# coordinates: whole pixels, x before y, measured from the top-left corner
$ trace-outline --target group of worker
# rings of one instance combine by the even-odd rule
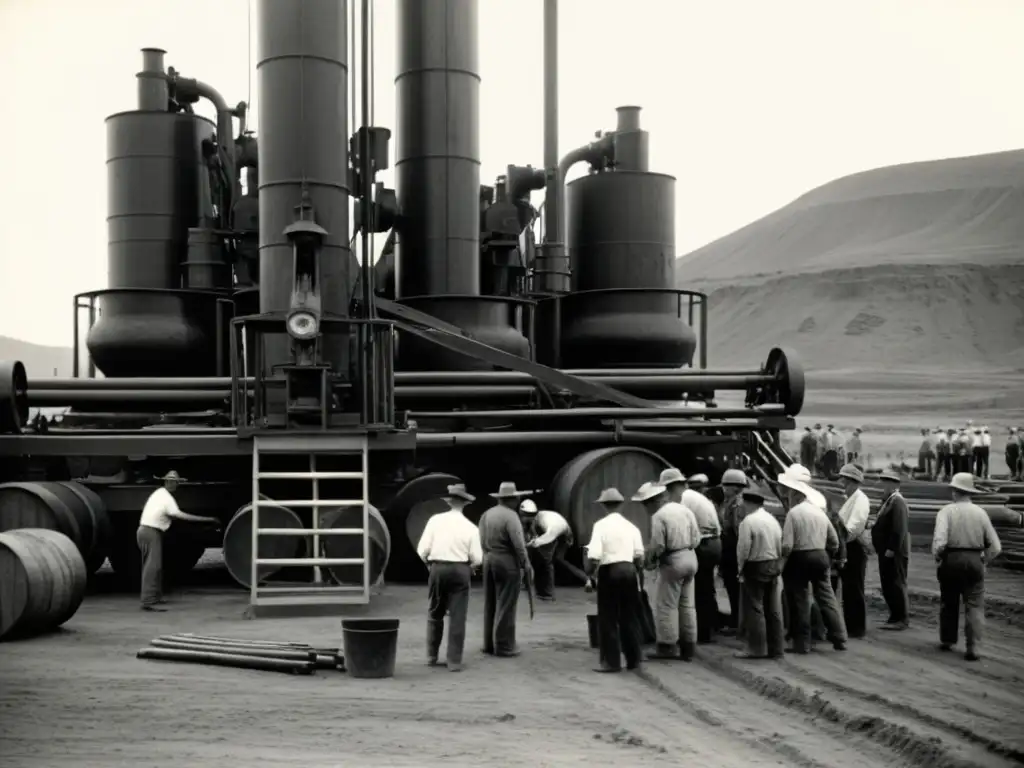
[[[919,451],[919,467],[928,477],[947,480],[957,472],[970,472],[979,478],[990,479],[990,458],[992,446],[992,434],[987,426],[975,427],[970,422],[958,430],[937,428],[932,431],[921,429],[922,441]],[[1020,480],[1024,474],[1024,430],[1009,426],[1004,452],[1005,461],[1011,480]]]
[[[639,667],[645,659],[694,659],[698,644],[711,642],[716,633],[738,634],[747,646],[738,656],[745,659],[778,659],[785,653],[807,654],[816,640],[828,640],[836,651],[845,650],[848,639],[866,636],[865,579],[868,559],[877,552],[880,581],[889,616],[879,628],[899,632],[909,627],[907,579],[910,553],[909,510],[899,490],[901,477],[891,471],[880,476],[884,496],[878,512],[872,515],[861,468],[849,463],[838,470],[847,499],[834,513],[804,465],[794,464],[777,477],[778,493],[787,512],[783,524],[764,508],[765,496],[740,470],[728,470],[722,478],[723,501],[718,509],[707,495],[708,477],[666,468],[657,480],[643,483],[629,500],[642,504],[650,515],[650,536],[645,546],[640,529],[621,512],[627,500],[617,488],[605,488],[594,502],[601,511],[585,547],[586,590],[597,590],[598,672],[611,673]],[[517,656],[516,614],[525,574],[527,585],[537,576],[538,597],[553,600],[552,564],[572,543],[570,526],[558,512],[541,509],[510,481],[491,494],[495,501],[475,527],[462,512],[475,499],[463,485],[449,485],[445,499],[451,509],[431,517],[416,550],[429,567],[427,663],[461,670],[472,570],[482,567],[484,590],[484,653],[499,657]],[[940,647],[947,651],[957,643],[961,602],[966,608],[966,660],[976,660],[983,622],[985,563],[1000,553],[1000,543],[986,512],[970,501],[978,490],[970,473],[955,473],[949,484],[954,501],[937,513],[933,544],[941,594]],[[645,595],[643,573],[654,570],[657,576],[653,591],[653,652],[644,655]],[[716,566],[727,588],[731,620],[720,621],[714,579]],[[440,656],[446,614],[450,619],[446,659]]]
[[[806,426],[800,440],[800,451],[801,465],[807,468],[816,476],[830,478],[834,477],[841,466],[847,463],[856,463],[860,461],[862,452],[861,428],[854,429],[849,439],[844,441],[832,423],[823,428],[819,422],[812,427]]]

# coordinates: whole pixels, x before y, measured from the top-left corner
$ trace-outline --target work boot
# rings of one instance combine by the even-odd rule
[[[678,648],[679,652],[678,657],[682,660],[688,662],[692,661],[696,652],[696,644],[688,641],[679,641]]]
[[[154,604],[141,604],[141,610],[149,612],[167,612],[167,609],[158,605]]]
[[[964,655],[964,660],[971,662],[980,660],[980,658],[973,649],[968,649]]]
[[[657,643],[654,652],[648,654],[646,658],[653,660],[664,660],[677,659],[679,654],[675,644]]]
[[[909,623],[906,621],[896,621],[898,622],[887,623],[878,628],[887,631],[903,631],[909,629]]]

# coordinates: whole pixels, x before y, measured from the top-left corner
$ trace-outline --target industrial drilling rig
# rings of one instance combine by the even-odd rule
[[[675,178],[649,170],[648,144],[638,107],[619,107],[616,128],[561,156],[558,150],[557,0],[544,0],[544,156],[541,166],[512,165],[490,185],[480,180],[478,0],[397,0],[395,190],[375,178],[391,161],[391,130],[370,124],[372,2],[339,0],[256,0],[259,136],[247,130],[247,104],[231,105],[215,88],[165,65],[165,51],[144,48],[136,108],[107,118],[109,288],[75,296],[74,378],[29,378],[19,361],[0,364],[0,530],[27,524],[62,530],[77,542],[94,570],[108,560],[126,583],[139,578],[135,532],[142,505],[162,474],[173,467],[184,479],[177,493],[182,509],[222,519],[222,529],[175,526],[165,552],[170,579],[191,569],[207,547],[222,547],[230,574],[248,590],[254,613],[368,602],[377,579],[412,580],[426,576],[413,547],[449,483],[464,482],[481,497],[505,479],[532,490],[571,521],[578,543],[588,540],[598,491],[612,485],[627,493],[669,465],[716,478],[731,465],[769,476],[789,463],[777,440],[803,406],[804,375],[792,351],[772,349],[764,363],[745,371],[707,371],[707,302],[704,294],[675,287]],[[350,37],[359,18],[361,126],[350,126]],[[730,389],[744,393],[744,407],[720,407],[714,394]],[[38,407],[64,408],[60,422],[28,417]],[[194,113],[200,100],[213,104],[215,122]],[[647,516],[639,506],[627,513],[647,532]],[[568,171],[582,163],[589,172],[567,184]],[[375,260],[372,237],[387,235]],[[530,199],[543,189],[543,213]]]

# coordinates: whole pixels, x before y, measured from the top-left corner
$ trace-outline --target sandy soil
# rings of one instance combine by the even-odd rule
[[[458,675],[423,665],[424,598],[423,587],[387,586],[366,613],[402,618],[397,673],[393,680],[365,681],[320,671],[313,678],[136,660],[133,653],[156,635],[181,631],[337,645],[340,631],[337,618],[245,621],[243,594],[219,587],[196,587],[175,596],[168,614],[141,614],[131,596],[93,595],[60,634],[4,645],[0,654],[0,764],[11,768],[75,766],[249,766],[256,761],[275,766],[469,766],[489,762],[506,766],[657,766],[672,765],[845,767],[850,766],[1009,766],[1024,763],[1024,733],[1018,723],[1024,701],[1024,630],[1003,618],[991,618],[986,650],[993,657],[971,666],[958,655],[935,652],[934,606],[929,600],[915,599],[913,629],[901,635],[877,633],[840,654],[827,650],[777,663],[737,661],[731,655],[739,646],[729,639],[704,648],[697,663],[650,662],[642,672],[602,677],[591,672],[596,653],[587,647],[584,615],[593,610],[593,599],[576,589],[562,589],[558,603],[541,605],[533,622],[520,606],[520,659],[489,659],[479,654],[481,594],[472,595],[466,671]],[[1024,580],[1007,578],[1000,590],[1019,593]],[[925,585],[927,569],[919,566],[915,578]]]

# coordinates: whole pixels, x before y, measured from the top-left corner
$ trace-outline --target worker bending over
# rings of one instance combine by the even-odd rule
[[[141,581],[140,598],[142,610],[153,612],[165,612],[163,593],[163,558],[164,536],[175,520],[190,522],[220,524],[216,517],[192,515],[181,511],[174,496],[181,479],[176,470],[171,470],[157,480],[163,480],[164,485],[150,493],[142,511],[137,532],[137,543],[141,556]]]
[[[472,570],[482,565],[483,556],[478,528],[464,516],[463,508],[475,500],[462,483],[447,486],[447,495],[443,498],[451,510],[433,515],[428,521],[417,547],[417,554],[429,567],[428,586],[427,654],[429,666],[445,665],[439,661],[439,651],[444,633],[444,620],[446,613],[449,619],[446,667],[453,672],[461,671],[462,666]]]
[[[593,526],[590,542],[586,547],[586,572],[592,579],[596,573],[600,664],[594,671],[605,673],[621,672],[623,655],[628,669],[637,669],[642,662],[641,607],[639,572],[642,567],[645,553],[640,530],[620,513],[624,500],[622,495],[615,487],[603,490],[596,502],[602,510],[602,516]]]
[[[966,645],[965,660],[978,661],[977,647],[982,638],[984,623],[984,585],[986,564],[1001,554],[1001,545],[987,512],[972,502],[972,497],[981,492],[975,485],[974,479],[969,473],[957,473],[950,484],[953,501],[939,510],[936,518],[932,548],[937,563],[941,605],[940,612],[940,648],[947,652],[957,643],[961,599],[965,608],[965,623],[964,630]]]
[[[574,543],[573,535],[568,523],[562,515],[552,510],[539,510],[535,502],[527,498],[521,503],[519,511],[525,525],[527,546],[534,565],[536,595],[538,599],[550,601],[555,600],[554,560],[563,558],[566,552]]]
[[[839,475],[846,499],[838,514],[846,534],[846,562],[840,573],[842,596],[842,606],[848,637],[859,638],[865,636],[867,614],[865,590],[866,573],[870,547],[870,536],[867,528],[870,515],[870,501],[861,488],[864,478],[860,468],[848,463],[840,469]]]
[[[811,595],[818,604],[827,634],[836,650],[845,650],[846,630],[830,580],[830,558],[835,556],[839,546],[838,536],[822,505],[813,503],[807,498],[813,495],[820,499],[820,494],[809,486],[810,472],[801,465],[794,465],[778,476],[777,481],[786,496],[789,508],[783,528],[782,556],[786,559],[783,577],[787,599],[789,603],[790,631],[793,643],[792,652],[805,654],[809,652],[811,644]]]
[[[530,493],[517,490],[514,482],[501,482],[498,492],[489,494],[496,500],[496,505],[487,510],[479,521],[479,534],[483,553],[484,619],[484,653],[501,657],[519,656],[520,651],[516,642],[516,615],[524,573],[532,574],[522,526],[517,510],[519,499]]]
[[[879,478],[883,493],[883,500],[871,531],[872,544],[878,556],[879,574],[882,593],[889,610],[889,616],[882,629],[900,631],[908,628],[909,616],[909,599],[907,585],[910,549],[909,520],[909,509],[899,490],[901,479],[897,473],[890,470],[880,473]]]
[[[643,504],[648,513],[652,513],[649,543],[646,552],[646,568],[658,570],[654,607],[656,638],[656,651],[647,658],[693,660],[697,638],[697,617],[695,605],[694,580],[698,567],[695,550],[700,543],[700,530],[693,512],[685,506],[671,499],[665,486],[647,481],[638,490],[631,500]]]
[[[746,512],[738,528],[737,562],[743,586],[744,635],[748,649],[735,656],[747,659],[781,658],[784,650],[784,635],[781,582],[782,528],[774,517],[763,508],[764,494],[756,488],[747,488],[740,494]]]

